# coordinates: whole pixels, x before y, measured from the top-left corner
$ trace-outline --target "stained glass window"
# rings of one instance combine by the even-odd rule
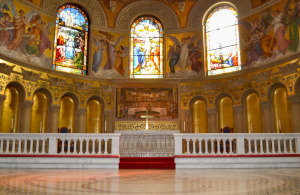
[[[156,18],[150,17],[140,17],[132,24],[131,29],[130,52],[130,78],[163,78],[163,29],[161,24]]]
[[[238,26],[237,12],[233,8],[229,6],[220,6],[212,11],[209,15],[206,22],[206,39],[207,51],[207,75],[214,75],[219,74],[241,70],[240,55],[239,37]]]
[[[79,8],[73,5],[64,5],[58,10],[57,15],[56,23],[55,38],[53,64],[53,69],[70,73],[73,73],[82,75],[86,75],[87,54],[88,38],[88,25],[89,27],[88,19],[85,13]]]

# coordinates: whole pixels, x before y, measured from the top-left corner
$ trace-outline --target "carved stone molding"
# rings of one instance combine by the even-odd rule
[[[7,75],[10,75],[12,71],[15,66],[10,66],[5,63],[0,63],[0,72]]]
[[[100,86],[104,93],[113,93],[114,87],[112,84],[104,85],[100,83]]]
[[[195,89],[193,85],[184,85],[180,87],[180,92],[183,93],[190,93],[194,90],[192,89]]]
[[[105,13],[103,9],[100,5],[96,0],[83,0],[85,1],[79,0],[72,0],[72,3],[76,4],[83,8],[83,10],[85,10],[89,16],[91,25],[99,27],[106,27],[107,25],[107,21]],[[47,11],[48,15],[53,15],[55,18],[58,9],[63,5],[71,2],[67,0],[44,0],[43,3],[43,10]]]
[[[22,71],[22,74],[24,79],[27,80],[35,82],[38,82],[38,80],[42,74],[43,73],[36,73],[32,71],[28,71],[22,68],[21,67]]]
[[[233,105],[234,114],[235,113],[239,113],[243,112],[244,108],[245,107],[241,104],[237,105]]]
[[[298,95],[290,95],[292,96],[288,96],[287,98],[289,102],[293,105],[294,104],[300,104],[300,96]]]
[[[52,104],[50,107],[50,112],[53,113],[58,113],[60,110],[61,106],[56,104]]]
[[[50,82],[51,87],[52,86],[63,87],[67,84],[67,81],[63,79],[61,79],[57,77],[52,77],[49,75],[48,74],[48,78]]]
[[[253,77],[254,81],[255,81],[259,83],[259,82],[263,82],[268,81],[270,76],[271,76],[271,70],[267,70],[269,71],[261,72],[260,72],[254,75],[254,79]]]
[[[228,80],[227,81],[227,82],[230,88],[231,87],[235,87],[242,86],[245,80],[245,78],[243,77],[239,77],[241,78],[235,78]]]
[[[205,91],[212,91],[216,90],[220,87],[225,86],[223,84],[215,83],[205,83],[201,84],[201,85]]]
[[[299,62],[300,60],[297,60],[296,62],[288,64],[282,67],[279,67],[279,71],[280,69],[279,74],[280,72],[283,76],[291,74],[297,72],[297,68],[299,68]]]
[[[116,29],[125,30],[123,29],[130,31],[130,26],[133,20],[139,16],[150,14],[160,19],[163,24],[164,28],[164,30],[174,30],[179,28],[178,18],[177,16],[172,9],[165,4],[157,1],[148,0],[150,1],[138,1],[130,4],[123,8],[116,19],[115,29],[116,27]]]
[[[194,29],[194,28],[198,29],[202,29],[203,21],[202,21],[205,16],[206,18],[206,13],[212,6],[220,4],[221,5],[219,0],[198,0],[198,1],[193,7],[190,13],[188,18],[187,25],[189,29]],[[241,13],[246,13],[251,10],[251,2],[248,0],[228,0],[230,1],[225,1],[231,3],[232,5],[236,7],[239,17]],[[225,4],[222,2],[221,2],[221,3]]]
[[[217,113],[217,109],[214,107],[211,107],[207,108],[207,111],[208,115],[215,115]]]
[[[22,102],[21,106],[22,104],[22,108],[29,109],[31,108],[34,102],[30,100],[24,100],[26,101]]]
[[[6,99],[6,95],[0,95],[0,104],[2,104]]]
[[[260,105],[262,109],[268,109],[272,108],[273,104],[272,105],[272,101],[263,101],[259,103],[261,104]]]
[[[84,107],[81,107],[77,108],[76,112],[79,114],[85,114],[87,110],[88,109]]]
[[[76,86],[78,90],[88,90],[88,92],[91,88],[91,83],[88,83],[80,81],[74,81],[75,85]]]

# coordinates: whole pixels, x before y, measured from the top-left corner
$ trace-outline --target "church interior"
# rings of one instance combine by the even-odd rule
[[[147,194],[181,194],[185,193],[226,194],[300,194],[299,182],[300,152],[300,70],[299,63],[300,51],[299,38],[300,16],[300,0],[120,0],[0,0],[0,192],[20,194],[36,192],[47,194],[80,194],[84,193]],[[61,187],[62,178],[66,179],[67,188]],[[235,182],[226,182],[226,175]],[[81,187],[74,186],[78,181]]]

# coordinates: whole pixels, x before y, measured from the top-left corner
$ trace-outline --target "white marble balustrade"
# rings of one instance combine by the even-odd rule
[[[178,134],[174,133],[175,147],[175,155],[254,155],[291,154],[300,154],[300,134],[226,134],[222,133],[218,134]]]
[[[0,134],[0,154],[6,154],[35,155],[80,155],[119,155],[119,144],[120,134],[67,134],[45,133],[38,134],[16,133],[11,133],[7,134],[3,133],[4,134]]]

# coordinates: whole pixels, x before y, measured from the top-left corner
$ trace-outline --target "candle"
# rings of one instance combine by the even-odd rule
[[[253,133],[253,127],[251,122],[251,133]]]
[[[11,129],[13,129],[13,119],[12,117]]]
[[[42,133],[42,122],[41,120],[40,127],[40,133]]]
[[[281,132],[281,122],[279,118],[279,129]]]
[[[184,123],[184,133],[186,131],[185,126],[185,120]]]

